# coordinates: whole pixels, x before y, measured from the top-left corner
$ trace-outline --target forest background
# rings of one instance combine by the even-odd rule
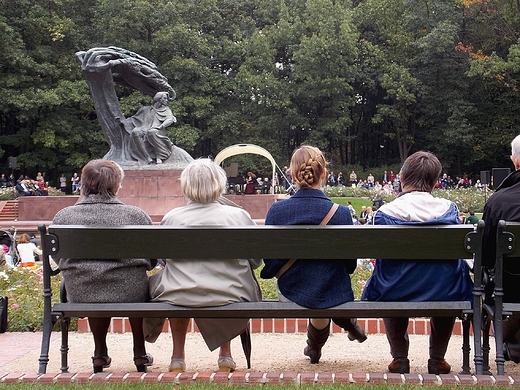
[[[153,61],[177,92],[177,99],[169,104],[179,122],[167,129],[169,139],[195,157],[215,155],[225,147],[239,143],[258,144],[270,152],[280,166],[287,165],[294,148],[305,142],[324,149],[335,170],[366,172],[373,168],[396,167],[410,154],[421,149],[436,153],[450,176],[471,175],[475,180],[481,170],[512,166],[509,160],[511,139],[520,132],[520,0],[116,0],[0,0],[0,172],[9,173],[8,156],[18,157],[16,174],[34,175],[44,170],[53,185],[61,172],[77,172],[89,159],[102,157],[109,149],[99,125],[90,94],[74,52],[101,46],[116,46],[131,50]],[[116,87],[125,116],[132,116],[141,106],[151,104],[151,99],[137,91]],[[269,162],[253,154],[234,157],[241,171],[269,172]]]

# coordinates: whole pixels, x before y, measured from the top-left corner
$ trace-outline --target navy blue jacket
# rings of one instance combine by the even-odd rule
[[[355,259],[347,260],[308,260],[302,259],[295,262],[278,280],[278,288],[285,297],[302,306],[310,308],[327,308],[354,300],[350,277],[349,275],[355,270],[357,262]],[[334,203],[319,189],[299,189],[291,198],[274,203],[268,211],[265,222],[266,225],[319,225]],[[273,278],[280,269],[287,261],[286,259],[264,259],[265,265],[261,272],[261,277],[265,279]],[[350,209],[341,205],[327,225],[353,225]]]

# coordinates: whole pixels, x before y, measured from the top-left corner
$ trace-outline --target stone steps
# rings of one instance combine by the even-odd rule
[[[0,201],[0,222],[3,221],[16,221],[18,218],[19,213],[18,202],[17,200],[8,200],[6,201]]]

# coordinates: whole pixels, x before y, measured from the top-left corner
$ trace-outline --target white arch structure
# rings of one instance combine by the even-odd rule
[[[276,163],[272,155],[265,149],[259,146],[251,144],[237,144],[228,147],[219,152],[215,158],[214,157],[214,162],[219,165],[227,158],[235,155],[242,154],[257,154],[265,157],[271,161],[272,167],[271,193],[274,193],[275,173]]]

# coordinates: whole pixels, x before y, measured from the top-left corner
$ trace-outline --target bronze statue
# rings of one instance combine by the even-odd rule
[[[193,160],[185,151],[175,146],[166,135],[165,129],[177,121],[168,106],[168,100],[176,99],[176,94],[173,88],[168,84],[168,80],[158,71],[156,65],[140,55],[118,47],[103,47],[77,52],[76,56],[80,63],[91,93],[99,122],[111,148],[103,158],[115,161],[124,167],[136,167],[140,169],[153,169],[156,164],[174,164],[181,168]],[[134,88],[145,94],[154,98],[154,105],[142,107],[136,114],[129,118],[125,118],[121,110],[114,83]]]

